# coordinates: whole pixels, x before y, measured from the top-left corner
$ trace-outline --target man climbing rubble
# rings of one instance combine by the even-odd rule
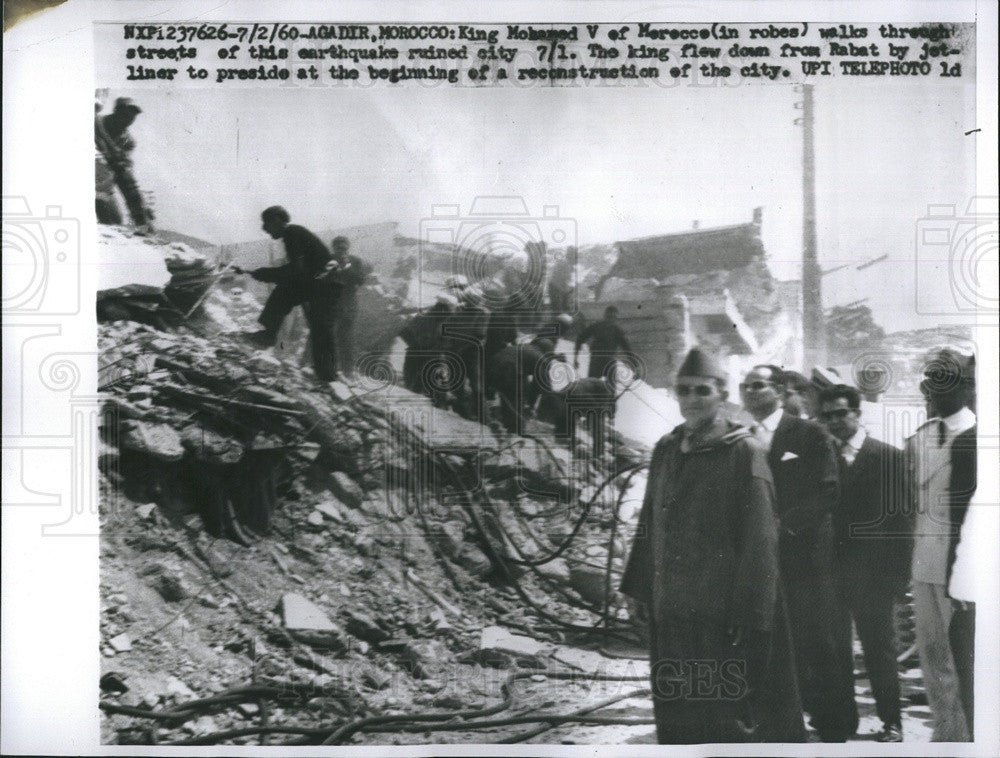
[[[153,212],[146,205],[133,171],[132,153],[137,145],[128,130],[142,109],[130,98],[122,97],[115,101],[113,112],[104,116],[100,115],[100,103],[96,103],[95,122],[95,146],[96,150],[95,183],[95,209],[99,224],[123,225],[123,218],[115,194],[116,186],[125,200],[132,223],[138,233],[152,233]]]
[[[333,380],[336,374],[334,336],[335,301],[333,284],[330,280],[328,266],[332,259],[330,253],[318,237],[302,226],[290,223],[290,215],[282,206],[271,206],[262,213],[263,229],[274,239],[282,239],[288,263],[275,267],[262,267],[248,272],[234,266],[236,273],[249,273],[255,280],[277,284],[268,298],[258,320],[264,328],[248,335],[248,339],[258,347],[267,348],[275,344],[279,327],[286,316],[297,305],[303,305],[310,333],[310,343],[316,376],[323,381]]]

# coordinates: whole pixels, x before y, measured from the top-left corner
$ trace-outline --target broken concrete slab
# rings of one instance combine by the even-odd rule
[[[131,639],[128,633],[123,632],[112,638],[108,642],[112,649],[116,652],[129,652],[132,648],[132,644]]]
[[[527,668],[544,668],[544,658],[548,650],[548,646],[530,637],[514,634],[499,626],[489,626],[482,630],[479,647],[475,655],[476,660],[483,665],[503,668],[516,665]]]
[[[156,509],[156,503],[145,503],[137,506],[135,510],[141,519],[146,520],[150,518]]]
[[[346,631],[357,638],[376,645],[390,638],[390,634],[378,622],[369,615],[359,611],[347,611]]]
[[[329,631],[337,631],[338,629],[322,610],[302,595],[295,593],[287,593],[282,596],[280,605],[284,626],[289,629],[296,630]]]
[[[360,486],[344,472],[339,471],[331,472],[330,479],[331,491],[343,503],[352,508],[358,508],[364,499],[364,493]]]
[[[182,444],[180,435],[170,426],[166,424],[156,424],[126,418],[122,423],[121,445],[126,449],[145,454],[165,462],[177,462],[184,456],[185,450]]]
[[[165,695],[174,697],[180,699],[193,699],[197,697],[196,693],[182,681],[176,677],[170,676],[167,681]]]
[[[343,523],[345,518],[341,504],[335,500],[331,499],[315,505],[315,510],[324,516],[338,523]]]
[[[376,690],[380,690],[388,688],[392,682],[392,676],[388,673],[381,669],[366,663],[361,675],[361,680],[364,685]]]

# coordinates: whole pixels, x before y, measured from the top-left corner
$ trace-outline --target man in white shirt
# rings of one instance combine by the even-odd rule
[[[856,732],[858,725],[852,675],[840,665],[835,635],[837,610],[833,571],[833,531],[832,514],[838,500],[838,467],[831,439],[818,423],[785,412],[781,405],[784,392],[783,370],[776,366],[760,365],[753,367],[740,385],[742,404],[753,419],[752,432],[767,451],[767,459],[774,480],[779,531],[779,561],[783,589],[786,596],[803,705],[821,741],[841,743]]]
[[[895,650],[894,601],[905,591],[910,569],[910,530],[906,512],[907,502],[902,451],[869,436],[860,424],[861,396],[857,389],[843,384],[824,389],[819,396],[820,420],[837,443],[840,459],[840,500],[834,514],[835,554],[835,573],[838,593],[837,643],[845,673],[853,679],[854,664],[852,630],[852,616],[862,646],[867,674],[876,703],[876,710],[885,728],[876,738],[879,742],[898,742],[903,740],[899,682]]]
[[[952,445],[957,437],[975,426],[976,419],[968,404],[974,390],[972,358],[946,348],[936,353],[925,369],[921,390],[926,397],[931,418],[908,440],[906,449],[916,512],[912,568],[915,629],[925,686],[935,721],[932,741],[946,742],[969,741],[971,737],[961,700],[955,662],[949,642],[952,603],[947,594],[949,551],[952,542],[951,498],[956,494],[951,491]]]

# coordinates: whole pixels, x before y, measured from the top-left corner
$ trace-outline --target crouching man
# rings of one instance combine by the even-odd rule
[[[805,735],[784,608],[779,589],[777,538],[772,477],[763,450],[747,429],[728,420],[723,413],[726,377],[715,359],[696,348],[689,353],[678,372],[676,391],[685,422],[660,440],[654,449],[638,529],[622,581],[621,592],[648,606],[652,693],[659,744],[746,742],[753,741],[802,742]]]

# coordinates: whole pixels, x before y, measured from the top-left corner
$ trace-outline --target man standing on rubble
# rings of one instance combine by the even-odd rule
[[[631,347],[623,332],[617,323],[618,309],[611,304],[605,310],[603,319],[584,328],[576,338],[574,354],[574,368],[579,368],[579,353],[583,344],[587,343],[590,351],[588,378],[606,378],[613,387],[613,373],[612,369],[621,350],[628,357],[632,352]]]
[[[329,275],[333,290],[333,327],[335,351],[335,362],[341,373],[347,376],[354,376],[354,331],[358,308],[357,293],[372,271],[372,267],[356,256],[348,254],[350,243],[346,236],[338,236],[332,240],[332,258]]]
[[[334,325],[334,296],[326,265],[331,261],[330,253],[316,235],[299,225],[291,224],[288,212],[282,206],[271,206],[262,213],[263,229],[274,239],[281,239],[285,247],[287,263],[276,267],[262,267],[249,272],[255,280],[277,284],[268,298],[258,320],[265,328],[247,336],[258,347],[269,347],[275,344],[278,330],[283,320],[296,305],[303,305],[310,333],[310,342],[316,376],[322,381],[329,381],[335,378]]]
[[[783,411],[784,381],[782,369],[772,365],[757,365],[746,376],[740,387],[744,408],[753,417],[752,432],[766,452],[775,487],[776,511],[779,523],[779,553],[782,582],[787,600],[803,705],[811,717],[810,723],[824,742],[842,742],[857,731],[858,718],[854,702],[853,677],[839,665],[835,634],[837,613],[833,557],[834,538],[832,515],[839,497],[839,471],[832,442],[820,424]]]
[[[727,418],[724,408],[727,377],[715,358],[695,347],[679,369],[676,388],[684,423],[656,443],[635,540],[623,575],[621,591],[648,608],[651,678],[658,743],[665,744],[737,742],[803,742],[805,736],[778,573],[778,540],[772,479],[763,449],[748,430]]]
[[[133,224],[137,231],[148,233],[152,232],[153,212],[146,206],[133,172],[132,152],[137,145],[128,130],[142,109],[130,98],[123,97],[116,100],[112,114],[101,116],[99,110],[95,115],[96,177],[96,211],[98,223],[120,225],[124,222],[113,189],[118,188],[125,200]]]

